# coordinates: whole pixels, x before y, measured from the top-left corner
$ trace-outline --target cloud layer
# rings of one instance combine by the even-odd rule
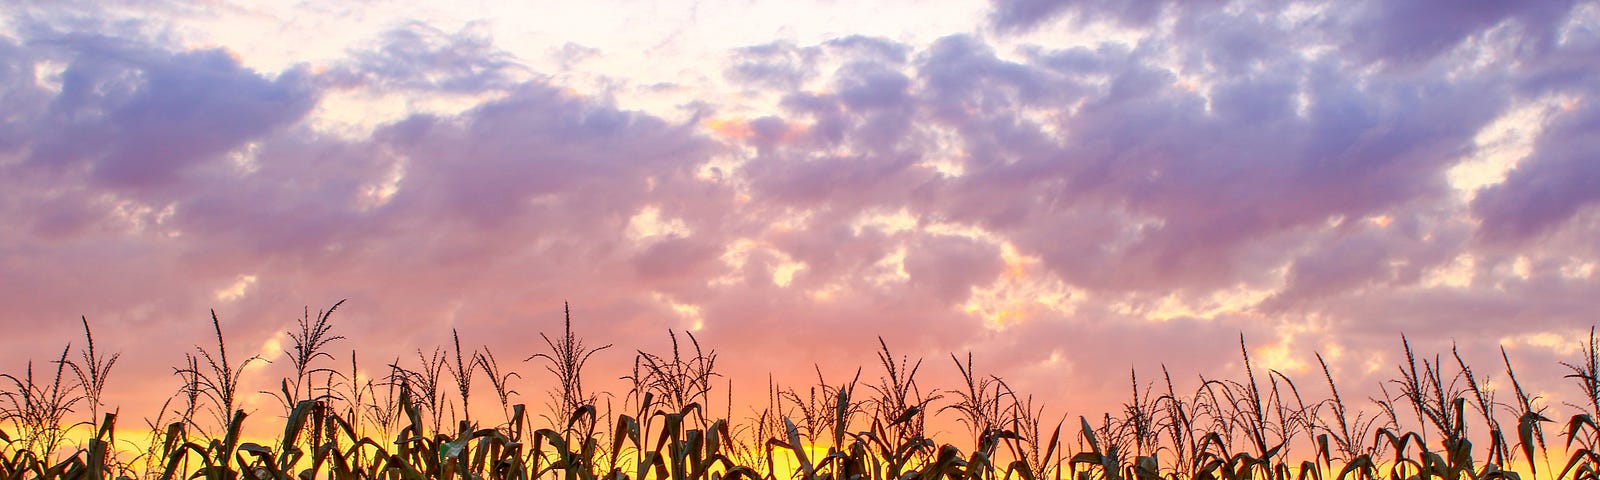
[[[619,375],[634,349],[661,350],[669,329],[688,330],[721,353],[729,377],[756,389],[769,371],[793,383],[809,381],[813,362],[837,373],[872,364],[876,336],[947,371],[946,353],[973,351],[982,368],[1073,409],[1105,409],[1119,396],[1128,369],[1182,364],[1186,374],[1228,375],[1241,332],[1272,367],[1307,373],[1311,350],[1327,353],[1344,379],[1372,385],[1391,367],[1401,331],[1434,352],[1458,342],[1469,355],[1491,359],[1500,345],[1545,362],[1571,346],[1547,339],[1576,333],[1595,323],[1600,239],[1600,80],[1600,7],[1591,2],[1464,5],[1373,1],[1351,7],[1310,2],[1090,2],[995,0],[977,25],[924,43],[848,34],[813,42],[784,40],[712,50],[705,85],[681,85],[642,71],[598,91],[563,83],[569,73],[540,72],[477,24],[445,29],[420,20],[393,26],[335,60],[260,72],[225,46],[191,47],[162,29],[186,16],[94,23],[64,12],[23,10],[0,33],[0,283],[0,322],[11,333],[5,366],[50,356],[86,314],[110,349],[125,352],[125,399],[165,396],[166,368],[206,337],[206,309],[215,308],[232,340],[274,358],[289,320],[348,296],[337,326],[366,360],[406,359],[460,331],[464,341],[523,356],[536,352],[570,300],[580,334],[621,347],[596,361],[605,378]],[[674,112],[633,105],[624,99],[688,91],[700,96]],[[567,42],[551,46],[567,69],[606,57],[606,51]],[[1118,39],[1052,41],[1099,28]],[[362,128],[329,128],[354,117]]]

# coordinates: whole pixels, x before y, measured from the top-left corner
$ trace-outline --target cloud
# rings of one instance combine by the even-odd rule
[[[2,74],[27,81],[7,82],[6,152],[27,158],[6,164],[4,207],[6,258],[29,252],[26,263],[10,259],[0,275],[25,287],[9,290],[6,322],[86,312],[96,324],[147,325],[154,336],[193,329],[208,306],[218,307],[232,339],[269,339],[282,324],[281,304],[346,296],[375,309],[345,315],[341,327],[398,349],[377,347],[366,353],[381,358],[424,345],[438,329],[424,326],[461,315],[479,321],[483,312],[504,311],[504,304],[467,308],[458,303],[499,286],[523,283],[536,270],[551,276],[526,288],[544,292],[528,305],[548,305],[566,295],[587,299],[619,317],[661,313],[632,300],[545,287],[557,277],[597,286],[641,281],[628,262],[649,248],[618,243],[612,236],[630,215],[649,203],[677,216],[690,204],[722,201],[692,175],[714,148],[689,128],[540,83],[507,86],[507,96],[458,115],[417,115],[381,126],[370,139],[324,134],[298,122],[317,104],[320,79],[299,68],[273,74],[250,71],[224,50],[167,50],[103,38],[67,37],[42,50],[23,50],[6,39]],[[472,82],[417,83],[394,70],[412,68],[390,61],[387,84],[440,92],[473,86]],[[131,368],[165,372],[157,351],[128,355]],[[643,269],[646,278],[677,270],[682,256],[661,250],[662,266]],[[34,80],[51,78],[42,57],[62,61],[58,92]],[[212,292],[236,284],[241,275],[259,279],[237,295],[212,298]],[[592,261],[609,265],[590,281],[576,280]],[[97,290],[96,301],[74,300],[79,287]],[[110,346],[131,353],[142,334]],[[714,262],[721,244],[710,244],[710,257],[697,263]],[[363,279],[391,278],[377,286]],[[412,300],[382,301],[395,294]]]
[[[479,22],[468,23],[456,32],[447,32],[420,22],[411,22],[386,31],[373,47],[352,52],[350,62],[327,76],[333,81],[348,88],[360,87],[469,93],[510,88],[528,71],[511,54],[496,47],[486,24]],[[568,43],[561,52],[563,65],[593,54],[580,45]]]
[[[1483,67],[1470,52],[1433,51],[1428,58],[1407,57],[1407,68],[1373,70],[1335,55],[1308,53],[1338,40],[1343,28],[1279,10],[1184,10],[1172,32],[1151,30],[1137,46],[1112,43],[1061,49],[1021,44],[1011,56],[978,37],[954,34],[913,50],[909,67],[853,68],[852,57],[818,57],[819,82],[837,86],[826,94],[796,91],[792,83],[749,81],[742,85],[786,94],[788,112],[771,123],[812,125],[807,139],[780,147],[761,143],[741,173],[763,206],[805,210],[809,227],[786,235],[777,248],[822,275],[848,271],[810,245],[868,243],[849,250],[893,262],[900,241],[935,237],[934,226],[965,228],[1037,262],[1043,273],[1093,296],[1072,315],[1048,309],[1029,310],[1032,322],[1072,325],[1095,310],[1113,312],[1121,301],[1148,306],[1169,295],[1181,302],[1209,302],[1238,290],[1260,292],[1256,300],[1232,303],[1202,321],[1261,322],[1249,327],[1322,348],[1390,348],[1381,342],[1346,344],[1315,333],[1295,333],[1299,317],[1324,316],[1339,328],[1366,328],[1386,342],[1392,333],[1444,327],[1448,315],[1425,310],[1433,302],[1458,316],[1479,307],[1523,319],[1538,301],[1506,295],[1488,286],[1456,292],[1446,271],[1463,262],[1504,269],[1515,261],[1469,242],[1476,228],[1444,175],[1476,149],[1480,131],[1518,102],[1524,71]],[[1536,154],[1502,184],[1481,193],[1471,209],[1484,217],[1485,233],[1512,219],[1566,218],[1591,202],[1577,190],[1589,176],[1581,168]],[[1588,260],[1588,250],[1567,249],[1533,257],[1569,271],[1542,280],[1582,291],[1584,260],[1560,263],[1563,255]],[[817,226],[895,215],[907,230],[876,238]],[[1491,201],[1520,202],[1512,190],[1547,192],[1540,198],[1571,209],[1524,201],[1532,215],[1492,214]],[[899,75],[909,81],[865,97],[874,102],[847,100],[876,75]],[[1545,131],[1581,152],[1576,115]],[[1562,172],[1553,189],[1533,188],[1531,176],[1539,167]],[[1170,327],[1129,314],[1116,318],[1133,330],[1155,332]],[[989,270],[973,269],[960,285],[970,288],[994,281]],[[1502,273],[1474,276],[1474,286],[1521,281]],[[1496,47],[1520,41],[1497,33],[1482,38]],[[1397,313],[1361,307],[1363,298]],[[880,111],[897,112],[888,122],[872,119]],[[907,249],[908,267],[921,247]],[[1564,320],[1550,320],[1553,329],[1572,325]]]
[[[1517,30],[1521,41],[1531,45],[1545,45],[1554,41],[1554,30],[1578,1],[1561,1],[1526,3],[1472,2],[1465,4],[1453,2],[1395,2],[1373,1],[1354,6],[1342,25],[1348,49],[1369,59],[1405,64],[1424,63],[1457,46],[1469,38],[1486,34],[1495,27],[1506,25]]]
[[[1233,258],[1256,246],[1339,216],[1361,217],[1444,192],[1441,172],[1468,150],[1474,132],[1500,111],[1504,104],[1434,100],[1453,96],[1464,100],[1482,91],[1481,81],[1417,83],[1421,76],[1369,80],[1366,87],[1353,91],[1346,73],[1287,54],[1270,59],[1278,68],[1250,75],[1214,80],[1208,91],[1194,91],[1180,84],[1178,75],[1140,52],[1114,48],[1035,53],[1033,64],[1005,61],[971,38],[949,37],[930,46],[916,72],[921,91],[905,100],[927,123],[957,136],[958,145],[912,143],[914,156],[951,155],[966,170],[957,178],[920,185],[949,200],[921,213],[934,217],[975,223],[1014,239],[1071,282],[1098,287],[1141,288],[1223,284],[1241,279]],[[851,169],[892,168],[898,156],[851,162]],[[873,183],[891,191],[906,187],[879,179]],[[1425,87],[1433,100],[1423,101],[1416,94]],[[839,183],[810,180],[805,184],[834,185]]]
[[[628,205],[646,195],[652,178],[664,181],[687,178],[710,146],[695,139],[687,126],[670,124],[650,115],[625,111],[588,99],[571,96],[553,87],[528,83],[507,99],[484,104],[458,118],[411,117],[374,134],[399,154],[407,157],[407,179],[394,200],[397,207],[430,212],[437,220],[472,219],[484,226],[534,211],[564,211],[563,215],[594,214],[588,218],[625,218],[629,211],[592,211]],[[606,203],[570,202],[561,195],[569,192],[608,197]]]
[[[1164,0],[1137,0],[1124,2],[1110,1],[1046,0],[991,0],[991,12],[989,18],[991,25],[1002,32],[1027,31],[1062,15],[1071,15],[1078,21],[1110,20],[1131,26],[1145,26],[1155,21],[1166,7],[1174,3]]]
[[[220,49],[174,52],[120,45],[113,39],[88,36],[69,36],[47,44],[50,56],[66,64],[59,74],[59,90],[29,126],[31,150],[25,163],[33,168],[56,170],[88,168],[94,181],[116,188],[153,189],[170,186],[198,167],[215,162],[252,139],[284,127],[302,118],[315,103],[318,95],[308,73],[298,68],[268,77],[241,66],[231,54]]]
[[[1262,309],[1271,312],[1296,311],[1316,304],[1330,295],[1363,295],[1372,290],[1420,284],[1427,273],[1443,267],[1462,251],[1470,235],[1470,225],[1461,220],[1442,219],[1428,212],[1400,209],[1402,217],[1381,216],[1339,225],[1330,233],[1310,240],[1304,254],[1294,259],[1287,267],[1284,288],[1262,303]]]
[[[1600,110],[1591,94],[1550,119],[1534,144],[1534,152],[1509,173],[1505,182],[1490,186],[1479,192],[1472,204],[1473,212],[1483,220],[1481,233],[1486,239],[1497,241],[1518,241],[1537,236],[1561,225],[1600,201],[1600,165],[1594,160],[1600,153],[1600,143],[1590,133],[1600,126]]]
[[[879,334],[898,352],[927,358],[929,382],[952,378],[945,354],[973,351],[981,367],[1055,399],[1087,392],[1109,402],[1135,366],[1146,380],[1165,362],[1179,379],[1240,373],[1231,353],[1242,332],[1261,365],[1304,373],[1312,350],[1326,352],[1339,378],[1374,384],[1369,362],[1389,362],[1400,331],[1428,349],[1442,348],[1463,325],[1462,347],[1488,351],[1533,329],[1564,336],[1593,321],[1595,246],[1594,92],[1585,87],[1594,44],[1577,8],[1471,6],[1425,28],[1407,30],[1408,7],[1363,3],[1356,12],[1241,2],[1220,9],[1163,3],[997,2],[986,24],[926,41],[854,35],[729,47],[706,70],[728,94],[662,110],[646,88],[591,93],[529,70],[480,23],[452,32],[419,20],[385,32],[327,67],[256,71],[227,49],[198,47],[138,29],[91,35],[23,28],[0,41],[0,284],[0,320],[10,325],[87,315],[124,334],[110,345],[146,371],[167,372],[172,347],[205,341],[204,311],[216,306],[232,338],[266,354],[295,307],[349,297],[337,324],[367,362],[406,361],[451,331],[515,357],[542,347],[531,334],[560,328],[559,304],[570,300],[579,334],[620,347],[596,358],[595,372],[620,373],[635,350],[663,352],[665,329],[688,330],[724,355],[727,377],[755,384],[773,370],[780,382],[810,381],[814,362],[827,372],[870,364]],[[1542,102],[1553,106],[1528,152],[1501,181],[1476,192],[1457,191],[1446,173],[1483,149],[1484,130],[1510,111]],[[369,134],[319,130],[334,93],[371,90],[420,102],[449,98],[463,107],[374,120]],[[1130,30],[1132,40],[1063,45],[1025,32],[1064,17]],[[536,51],[579,66],[594,51],[570,42]],[[20,332],[32,344],[72,335],[68,324]],[[649,71],[616,85],[660,85]]]
[[[13,113],[0,119],[0,153],[15,155],[28,143],[33,132],[27,119],[38,115],[47,108],[49,98],[35,80],[38,74],[34,59],[29,49],[9,38],[0,36],[0,81],[0,106]]]
[[[838,50],[847,50],[857,54],[859,58],[871,58],[883,63],[896,64],[902,64],[907,61],[911,48],[907,45],[884,38],[859,35],[849,35],[824,41],[823,46]]]
[[[572,42],[567,42],[558,48],[552,50],[550,54],[563,69],[571,69],[579,64],[600,54],[599,49]]]
[[[797,89],[817,73],[813,71],[815,59],[820,53],[817,47],[800,48],[789,42],[778,41],[770,43],[737,48],[731,55],[733,64],[724,73],[727,78],[737,83],[751,83],[759,86],[786,89]]]

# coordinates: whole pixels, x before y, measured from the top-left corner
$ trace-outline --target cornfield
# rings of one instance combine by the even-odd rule
[[[254,443],[242,435],[247,421],[272,415],[240,409],[244,369],[263,358],[229,356],[218,316],[210,315],[216,344],[194,348],[173,372],[183,383],[156,416],[131,429],[100,402],[118,356],[96,350],[89,322],[83,319],[84,346],[65,350],[39,375],[31,363],[20,374],[0,374],[0,478],[429,479],[710,480],[729,479],[938,480],[943,478],[985,480],[1364,480],[1537,478],[1600,479],[1600,350],[1592,330],[1578,359],[1561,365],[1587,401],[1562,419],[1523,389],[1503,348],[1501,366],[1515,398],[1502,402],[1460,355],[1419,357],[1403,336],[1397,378],[1383,384],[1375,415],[1346,403],[1327,364],[1317,355],[1328,397],[1307,397],[1286,374],[1253,366],[1243,337],[1239,345],[1243,368],[1234,379],[1203,379],[1199,388],[1179,390],[1164,367],[1158,380],[1143,382],[1130,372],[1130,397],[1115,412],[1094,418],[1049,417],[1031,396],[1017,393],[1001,377],[977,373],[971,356],[950,356],[961,376],[955,388],[924,389],[917,381],[922,361],[895,355],[881,338],[877,379],[828,382],[818,370],[816,385],[790,389],[768,381],[766,405],[747,418],[714,415],[705,406],[717,390],[716,354],[691,335],[670,332],[671,353],[636,353],[626,392],[603,401],[583,384],[586,362],[612,345],[588,346],[572,330],[570,311],[562,334],[541,337],[548,349],[525,359],[543,366],[551,391],[543,406],[514,403],[520,373],[504,369],[487,348],[463,351],[459,336],[412,361],[388,363],[384,377],[363,380],[353,351],[348,366],[335,366],[334,305],[313,315],[308,308],[288,333],[293,344],[284,352],[293,373],[269,391],[283,410],[281,435]],[[932,416],[955,421],[971,436],[959,439],[931,439],[926,424]],[[472,417],[467,407],[474,398],[499,406],[497,418]],[[473,397],[475,383],[488,382],[491,399]],[[146,443],[119,439],[118,435],[148,437]]]

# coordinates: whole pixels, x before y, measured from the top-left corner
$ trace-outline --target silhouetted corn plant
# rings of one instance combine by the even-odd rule
[[[7,429],[0,425],[0,478],[386,479],[760,480],[1066,480],[1489,480],[1519,477],[1506,466],[1526,459],[1530,471],[1542,446],[1546,407],[1524,391],[1503,348],[1501,354],[1516,402],[1496,402],[1494,389],[1452,347],[1453,367],[1417,357],[1403,336],[1405,356],[1398,379],[1380,385],[1377,416],[1355,411],[1344,400],[1326,361],[1317,357],[1332,398],[1308,402],[1287,374],[1255,366],[1241,337],[1242,379],[1205,379],[1190,394],[1182,395],[1164,366],[1161,382],[1144,383],[1130,371],[1131,396],[1114,415],[1079,416],[1077,441],[1060,439],[1063,421],[1048,422],[1044,408],[994,375],[981,375],[953,354],[963,385],[944,396],[923,394],[916,385],[917,363],[893,356],[880,338],[883,377],[860,396],[859,371],[847,382],[818,381],[804,390],[781,387],[769,377],[767,406],[741,422],[732,422],[731,384],[724,418],[708,417],[715,354],[690,336],[692,355],[671,332],[672,355],[638,354],[618,413],[579,386],[578,372],[590,353],[568,328],[560,341],[546,337],[548,363],[558,389],[550,397],[573,408],[545,415],[546,425],[535,425],[508,384],[515,372],[502,371],[486,347],[468,354],[453,331],[451,350],[418,351],[419,366],[409,371],[394,361],[384,382],[362,378],[353,351],[348,374],[308,362],[280,384],[282,399],[295,399],[275,440],[258,443],[241,438],[247,416],[235,406],[242,372],[254,359],[236,363],[227,355],[219,320],[212,316],[218,347],[187,354],[176,372],[184,387],[147,423],[153,440],[125,461],[116,456],[116,414],[102,415],[74,451],[30,443],[25,410],[86,404],[91,383],[99,390],[113,360],[89,347],[69,362],[70,346],[60,356],[54,383],[34,377],[32,370],[9,379]],[[1553,480],[1597,480],[1600,401],[1600,353],[1592,333],[1580,361],[1566,365],[1588,402],[1566,423],[1567,462]],[[491,428],[478,428],[467,415],[469,381],[480,367],[490,379],[505,418]],[[945,412],[970,429],[971,449],[933,443],[920,424],[929,413]],[[328,324],[302,316],[302,330],[330,338]],[[1507,410],[1518,415],[1515,443],[1502,429]],[[1417,415],[1416,428],[1406,428],[1395,414],[1396,405]],[[1291,453],[1296,446],[1313,445],[1315,454],[1301,460]],[[66,421],[61,415],[36,424],[41,432]],[[1469,430],[1469,403],[1485,428]],[[439,388],[444,374],[450,374],[456,396]],[[1474,439],[1486,449],[1481,459],[1471,456]],[[320,349],[306,349],[299,358],[316,359]]]
[[[940,409],[940,411],[954,411],[959,415],[957,420],[966,426],[972,438],[972,444],[978,446],[983,444],[987,435],[998,427],[1005,415],[1006,401],[1009,394],[997,377],[980,375],[975,372],[972,365],[972,356],[969,352],[965,365],[953,354],[952,358],[960,374],[963,382],[960,388],[946,392],[957,401]]]
[[[539,334],[549,348],[548,352],[535,353],[523,361],[541,359],[546,362],[545,369],[555,377],[557,384],[550,393],[551,401],[550,410],[557,415],[569,415],[585,405],[593,405],[597,403],[594,395],[585,391],[582,380],[582,370],[593,355],[613,346],[609,344],[592,349],[588,348],[572,331],[570,306],[564,304],[564,331],[559,342],[542,333]]]
[[[64,374],[68,364],[69,345],[62,350],[59,359],[54,361],[56,368],[48,383],[43,379],[35,379],[33,362],[29,361],[22,377],[3,373],[0,377],[8,384],[0,388],[0,397],[6,402],[0,405],[0,421],[8,421],[21,436],[21,452],[39,462],[48,462],[67,435],[66,415],[72,412],[73,406],[83,401],[84,397],[78,387],[65,381]]]
[[[278,399],[286,410],[294,408],[301,400],[314,399],[312,380],[313,375],[330,373],[332,369],[312,367],[312,363],[320,358],[333,359],[325,349],[333,342],[345,337],[332,334],[331,314],[345,301],[341,300],[312,318],[306,306],[301,318],[296,321],[295,328],[287,333],[291,341],[291,347],[283,352],[295,376],[281,380],[279,392],[268,392]]]
[[[85,347],[79,350],[79,359],[66,361],[66,365],[73,373],[83,394],[84,401],[89,410],[88,423],[92,428],[100,418],[100,409],[103,405],[102,398],[107,380],[112,368],[120,357],[120,353],[114,353],[107,357],[97,352],[93,335],[86,317],[81,317],[85,338]]]
[[[507,422],[497,427],[509,430],[514,424],[510,420],[513,416],[511,398],[519,394],[510,385],[510,381],[514,378],[520,378],[520,373],[502,370],[495,357],[488,347],[484,347],[481,351],[475,354],[475,361],[484,372],[490,383],[490,387],[494,391],[498,403]]]
[[[1547,454],[1540,457],[1548,472],[1549,468],[1546,443],[1542,424],[1553,421],[1543,415],[1545,409],[1544,405],[1534,406],[1538,398],[1528,395],[1517,378],[1505,348],[1501,347],[1500,351],[1507,375],[1512,385],[1517,401],[1515,405],[1517,416],[1518,445],[1528,463],[1530,473],[1537,479],[1539,462],[1534,459],[1536,449]]]
[[[446,372],[450,375],[460,399],[461,416],[458,420],[467,425],[472,425],[469,400],[472,382],[478,364],[476,357],[470,362],[464,360],[458,332],[453,328],[451,332],[454,362],[445,361]]]
[[[876,455],[883,464],[883,478],[898,478],[909,465],[927,462],[935,452],[935,443],[926,437],[926,420],[930,404],[944,397],[937,390],[925,395],[917,384],[916,377],[921,365],[921,358],[912,364],[907,357],[895,358],[884,340],[879,336],[880,350],[877,355],[884,371],[879,383],[869,387],[875,392],[872,427],[867,437],[877,448]]]
[[[1354,418],[1339,392],[1330,369],[1319,352],[1317,358],[1329,387],[1332,396],[1324,402],[1332,411],[1332,419],[1318,418],[1318,426],[1324,433],[1316,436],[1317,457],[1313,460],[1322,462],[1321,467],[1326,471],[1334,471],[1334,460],[1343,464],[1338,477],[1343,478],[1354,473],[1360,478],[1370,478],[1374,475],[1373,447],[1366,444],[1367,434],[1378,417],[1368,417],[1362,412],[1355,413]]]
[[[1566,464],[1558,478],[1564,478],[1571,474],[1582,480],[1600,478],[1600,427],[1595,422],[1600,416],[1600,343],[1597,343],[1595,329],[1591,328],[1589,336],[1582,349],[1583,356],[1578,363],[1561,362],[1571,372],[1565,377],[1574,379],[1581,392],[1581,399],[1586,405],[1567,404],[1580,412],[1571,416],[1564,429],[1565,445],[1568,455]]]
[[[230,467],[234,450],[238,445],[245,413],[237,408],[241,377],[245,368],[254,362],[263,360],[258,356],[251,356],[236,364],[229,359],[224,338],[217,315],[212,310],[211,318],[217,344],[215,354],[199,346],[195,347],[196,353],[186,353],[186,367],[178,370],[179,375],[189,379],[188,391],[192,409],[196,400],[203,400],[222,434],[214,436],[209,430],[199,429],[208,443],[200,444],[185,440],[168,453],[168,474],[174,473],[181,464],[186,464],[191,455],[198,456],[205,466],[199,471],[207,478],[231,478],[233,471]],[[181,427],[177,437],[187,439],[186,433]],[[187,425],[199,427],[190,419],[186,419]]]
[[[438,431],[442,428],[445,411],[449,408],[441,386],[440,380],[447,362],[447,358],[441,349],[436,347],[430,355],[424,355],[421,350],[416,351],[419,365],[416,370],[407,369],[396,364],[391,364],[391,383],[398,383],[402,395],[409,395],[413,407],[419,410],[426,410],[431,421],[428,425],[432,431]]]

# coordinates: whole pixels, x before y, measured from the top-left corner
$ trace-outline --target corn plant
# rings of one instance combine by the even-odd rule
[[[216,347],[195,347],[174,371],[182,386],[145,425],[152,441],[138,446],[118,437],[117,414],[99,402],[116,356],[100,353],[84,318],[85,345],[74,358],[70,344],[54,361],[55,375],[36,373],[31,362],[18,374],[0,374],[0,478],[408,479],[719,480],[1464,480],[1518,479],[1512,463],[1557,480],[1600,479],[1600,352],[1593,329],[1577,362],[1562,363],[1583,396],[1560,431],[1567,447],[1562,469],[1550,468],[1543,427],[1553,409],[1525,390],[1505,348],[1500,351],[1510,389],[1498,389],[1452,345],[1450,358],[1418,356],[1404,336],[1397,378],[1375,385],[1381,394],[1364,410],[1347,401],[1327,361],[1317,355],[1328,398],[1305,397],[1289,374],[1256,366],[1242,337],[1237,377],[1200,378],[1194,389],[1182,389],[1164,365],[1156,382],[1129,371],[1129,398],[1111,412],[1079,415],[1076,426],[996,375],[978,373],[973,356],[951,356],[961,380],[954,388],[924,390],[917,383],[921,362],[893,355],[879,338],[880,378],[862,383],[863,368],[847,379],[825,379],[818,364],[814,385],[787,388],[769,376],[766,406],[735,422],[732,379],[717,384],[716,353],[689,334],[670,333],[671,354],[637,353],[626,393],[615,396],[582,388],[584,364],[610,345],[590,349],[573,333],[569,308],[561,336],[542,336],[549,350],[532,355],[550,372],[547,414],[530,414],[511,383],[520,374],[502,367],[487,348],[465,349],[453,330],[448,347],[417,351],[417,364],[389,363],[389,375],[364,379],[352,350],[348,372],[323,365],[333,340],[330,308],[313,317],[306,309],[290,334],[289,373],[270,393],[287,407],[276,439],[243,439],[246,422],[266,422],[239,409],[242,374],[258,357],[238,361],[228,354],[219,319],[211,317]],[[469,412],[471,383],[480,373],[489,380],[502,418],[474,418]],[[928,437],[924,423],[941,415],[968,428],[959,445]],[[70,444],[65,433],[80,428],[88,430],[82,443]],[[727,402],[725,408],[710,409],[712,398]],[[729,389],[714,398],[712,385]],[[87,422],[68,419],[89,412]]]
[[[62,351],[59,359],[53,362],[56,367],[48,382],[42,378],[36,379],[32,361],[28,362],[25,372],[21,377],[0,373],[0,378],[8,384],[0,388],[0,397],[6,402],[0,405],[0,420],[8,421],[21,436],[19,456],[34,458],[28,461],[42,462],[48,461],[67,435],[66,417],[84,397],[80,390],[64,378],[68,363],[67,359],[71,348],[69,344]],[[11,438],[4,438],[6,442],[11,443]]]

